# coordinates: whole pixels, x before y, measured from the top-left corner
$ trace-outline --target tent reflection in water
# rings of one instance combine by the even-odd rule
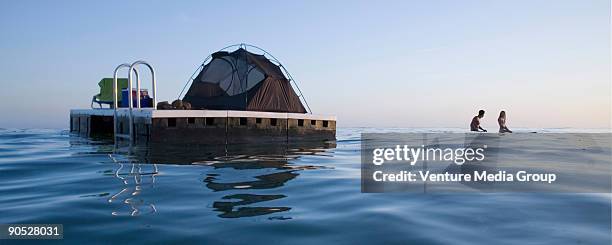
[[[203,67],[201,71],[194,79],[183,100],[190,103],[194,109],[231,110],[278,112],[303,113],[307,112],[299,97],[292,88],[290,81],[283,73],[280,67],[272,62],[263,55],[255,54],[241,47],[233,52],[220,51],[213,54],[210,62]]]

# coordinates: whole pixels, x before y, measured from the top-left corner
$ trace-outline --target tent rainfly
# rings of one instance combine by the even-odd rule
[[[293,89],[289,81],[278,66],[262,55],[252,53],[240,48],[232,52],[220,51],[213,54],[210,62],[203,67],[201,71],[194,79],[183,100],[190,103],[194,109],[233,110],[279,112],[306,113],[306,109]]]

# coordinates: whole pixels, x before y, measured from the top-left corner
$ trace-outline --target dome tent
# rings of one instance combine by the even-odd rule
[[[241,44],[234,45],[212,54],[208,63],[202,64],[194,74],[198,73],[182,100],[190,103],[194,109],[231,110],[262,111],[275,112],[305,113],[307,112],[298,95],[291,85],[291,77],[275,58],[268,53],[252,45]],[[252,47],[264,52],[264,54],[257,54],[247,51],[247,47]],[[238,49],[231,52],[223,51],[237,45]],[[269,55],[273,60],[268,59],[265,54]],[[283,71],[288,75],[286,77]]]

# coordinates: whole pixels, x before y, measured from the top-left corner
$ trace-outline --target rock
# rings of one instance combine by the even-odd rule
[[[159,102],[157,105],[157,109],[162,110],[191,110],[192,108],[191,104],[188,102],[184,102],[178,99],[169,104],[167,101]]]
[[[162,101],[157,104],[157,109],[160,110],[169,110],[173,109],[173,106],[168,103],[168,101]]]
[[[176,100],[172,102],[172,107],[177,110],[183,110],[183,102],[179,99]]]
[[[191,104],[188,102],[183,102],[183,106],[184,110],[191,110],[192,108]]]

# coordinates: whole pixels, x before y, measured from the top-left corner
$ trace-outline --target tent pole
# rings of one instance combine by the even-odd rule
[[[305,104],[310,114],[312,114],[312,111],[307,102],[297,83],[292,77],[290,73],[288,71],[282,64],[282,63],[271,54],[265,50],[256,46],[248,44],[244,44],[245,46],[249,46],[257,49],[261,51],[266,55],[269,55],[282,69],[286,74],[289,80],[295,84],[296,88],[298,91],[300,95],[297,97],[301,97]]]
[[[181,97],[184,91],[189,84],[191,82],[194,80],[194,76],[203,68],[205,64],[212,56],[213,55],[209,55],[202,63],[194,72],[190,77],[184,86],[179,95],[177,98],[178,100]]]
[[[289,80],[290,84],[293,83],[299,94],[298,97],[301,98],[306,106],[306,108],[311,115],[313,113],[306,99],[298,85],[291,75],[288,71],[282,64],[282,63],[271,54],[265,50],[259,47],[249,44],[241,43],[239,44],[235,44],[227,46],[218,51],[223,51],[230,48],[234,47],[238,47],[247,50],[247,47],[251,47],[263,52],[264,55],[268,55],[272,61],[276,62],[277,64],[282,70],[286,75]],[[188,85],[194,81],[194,76],[203,69],[207,61],[213,56],[209,55],[195,71],[190,77],[181,91],[178,97],[180,99]],[[245,107],[248,106],[248,96],[245,92]]]
[[[248,106],[248,94],[247,90],[248,86],[248,75],[249,71],[247,70],[246,73],[243,78],[245,82],[245,86],[243,89],[245,96],[245,110],[247,110]],[[246,46],[244,46],[245,52],[244,56],[244,60],[245,64],[249,64],[248,63],[246,51],[247,52]],[[243,85],[241,81],[241,86]],[[241,44],[241,46],[243,45],[245,44]],[[248,65],[247,66],[248,69]]]

